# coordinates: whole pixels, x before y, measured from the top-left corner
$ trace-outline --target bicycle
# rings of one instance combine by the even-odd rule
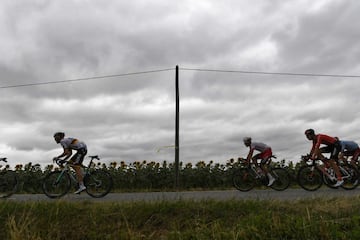
[[[353,162],[352,163],[352,159],[353,153],[349,153],[345,152],[343,158],[344,159],[339,160],[341,163],[348,166],[351,165],[356,169],[359,177],[360,179],[360,165],[358,160],[357,160]]]
[[[69,192],[73,183],[77,183],[75,173],[70,167],[72,163],[59,159],[55,161],[60,168],[60,170],[56,170],[51,172],[47,174],[43,180],[42,188],[45,195],[51,198],[59,198],[63,196]],[[84,177],[84,184],[86,187],[86,191],[89,196],[96,198],[100,198],[106,196],[111,190],[113,186],[113,181],[111,175],[107,171],[100,169],[94,167],[93,160],[101,160],[97,155],[94,156],[89,156],[90,160],[88,166],[82,166],[85,172]]]
[[[308,191],[314,191],[320,188],[324,184],[331,188],[339,188],[334,186],[337,180],[334,169],[327,164],[320,164],[321,159],[310,159],[309,155],[301,156],[301,158],[306,164],[298,169],[297,180],[298,184],[304,189]],[[339,164],[339,169],[342,175],[344,183],[341,187],[346,190],[351,190],[356,188],[358,184],[358,180],[359,176],[358,172],[353,166],[349,165],[345,165]],[[310,161],[310,163],[307,162]]]
[[[249,191],[258,185],[263,185],[267,186],[269,181],[268,176],[265,175],[261,168],[255,166],[254,162],[248,163],[245,159],[239,158],[241,166],[240,168],[235,170],[232,178],[234,187],[240,191],[246,192]],[[271,167],[269,163],[269,172],[275,179],[274,183],[269,187],[278,191],[282,191],[288,188],[290,184],[290,175],[286,169],[279,167]],[[272,158],[276,158],[275,156],[271,156],[269,160],[271,163]]]
[[[17,191],[18,183],[18,179],[17,174],[13,171],[10,170],[5,167],[4,168],[0,170],[0,198],[5,198],[9,197]],[[3,161],[3,162],[7,163],[7,158],[0,158],[0,162]]]

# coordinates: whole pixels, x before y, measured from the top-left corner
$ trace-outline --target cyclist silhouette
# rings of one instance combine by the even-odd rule
[[[54,160],[60,159],[63,157],[65,157],[61,160],[65,161],[69,159],[70,158],[69,162],[70,162],[73,169],[75,170],[77,178],[79,185],[79,189],[73,193],[78,194],[85,190],[86,188],[84,184],[83,179],[82,163],[86,154],[87,154],[87,148],[86,144],[82,142],[75,138],[65,138],[65,133],[61,132],[58,132],[54,134],[54,138],[57,144],[61,144],[64,150],[62,154],[56,157],[54,157]],[[73,150],[77,151],[76,152],[72,157],[72,150]]]
[[[269,160],[272,155],[272,148],[267,145],[263,143],[259,142],[252,142],[252,141],[251,137],[244,137],[243,139],[244,145],[250,148],[247,158],[247,162],[249,162],[252,160],[254,164],[258,167],[259,167],[257,161],[257,160],[261,158],[260,167],[267,176],[268,176],[269,180],[268,186],[270,186],[274,183],[275,179],[269,172],[268,169]],[[253,156],[253,154],[255,150],[261,152]]]
[[[307,129],[305,132],[307,139],[313,142],[312,148],[310,152],[310,155],[312,159],[320,158],[323,162],[327,162],[331,164],[330,165],[334,170],[337,177],[337,182],[334,186],[334,187],[338,187],[342,185],[344,182],[341,175],[340,170],[336,162],[337,159],[338,161],[338,156],[341,149],[341,147],[338,139],[324,134],[315,134],[315,131],[312,129]],[[330,157],[329,159],[325,158],[323,154],[321,153],[330,153]],[[325,146],[320,148],[320,145],[325,145]]]

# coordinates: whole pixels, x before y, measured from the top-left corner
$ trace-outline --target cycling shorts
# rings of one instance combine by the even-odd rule
[[[330,159],[337,160],[338,160],[338,156],[341,150],[341,146],[339,142],[340,141],[335,142],[334,144],[328,145],[325,147],[320,148],[321,153],[330,153]]]
[[[75,165],[82,165],[82,163],[86,154],[87,154],[87,149],[85,148],[80,148],[82,149],[78,149],[76,153],[71,157],[70,162]]]
[[[262,152],[254,156],[255,159],[261,159],[261,164],[265,164],[272,155],[272,149],[270,148],[265,149],[263,152]]]

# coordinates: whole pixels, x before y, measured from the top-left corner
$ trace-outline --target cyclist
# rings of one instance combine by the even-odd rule
[[[357,170],[357,166],[358,158],[360,153],[360,149],[358,144],[357,143],[353,141],[339,140],[339,145],[340,143],[341,149],[339,155],[339,159],[345,160],[345,156],[352,156],[350,164],[351,163]]]
[[[54,160],[60,159],[63,157],[65,157],[61,160],[65,161],[69,159],[70,158],[69,162],[70,162],[73,169],[75,170],[77,178],[79,185],[79,189],[73,193],[78,194],[85,190],[86,188],[84,184],[83,179],[82,163],[84,158],[87,153],[87,148],[86,144],[82,142],[75,138],[65,138],[65,133],[61,132],[57,132],[54,134],[54,138],[57,144],[61,144],[64,150],[62,154],[56,157],[54,157]],[[73,150],[77,151],[76,152],[72,157],[72,150]]]
[[[269,172],[268,169],[268,165],[270,162],[270,158],[272,155],[272,148],[267,145],[263,143],[259,142],[252,142],[252,141],[251,137],[244,137],[243,140],[245,146],[250,148],[247,158],[248,163],[252,160],[256,167],[259,167],[258,164],[257,160],[261,158],[260,167],[267,176],[268,176],[269,180],[268,186],[270,186],[274,183],[275,179]],[[253,156],[253,154],[255,150],[261,152]]]
[[[305,132],[307,139],[313,142],[312,148],[310,152],[310,156],[312,160],[317,158],[321,160],[325,163],[328,162],[330,165],[334,170],[337,177],[337,181],[334,185],[334,187],[338,187],[342,185],[344,182],[341,175],[340,170],[336,162],[338,160],[338,156],[341,148],[339,141],[335,137],[331,137],[327,135],[323,134],[315,134],[315,131],[312,129],[307,129]],[[330,153],[330,157],[329,159],[325,158],[325,156],[321,153]],[[325,146],[320,148],[320,145],[325,145]]]

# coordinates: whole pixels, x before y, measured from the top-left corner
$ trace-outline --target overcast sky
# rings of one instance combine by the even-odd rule
[[[180,160],[185,163],[202,161],[224,163],[229,159],[247,155],[247,150],[242,142],[242,137],[247,136],[270,145],[278,158],[295,162],[312,147],[303,134],[305,129],[312,128],[319,132],[349,140],[360,141],[360,118],[358,109],[360,84],[360,78],[280,75],[189,70],[198,69],[258,72],[301,73],[336,75],[360,75],[360,2],[355,0],[290,0],[221,0],[173,1],[157,0],[107,1],[73,0],[61,1],[39,0],[5,0],[0,2],[0,74],[1,137],[0,142],[0,155],[9,158],[12,164],[38,163],[44,166],[52,163],[51,159],[62,152],[62,148],[53,141],[53,132],[64,131],[67,136],[79,138],[88,145],[89,155],[98,154],[105,162],[174,161],[175,123],[175,65],[180,66]],[[111,75],[121,76],[78,81],[65,81]],[[46,82],[59,82],[54,84],[19,86]],[[122,76],[127,73],[148,72],[154,72]]]

